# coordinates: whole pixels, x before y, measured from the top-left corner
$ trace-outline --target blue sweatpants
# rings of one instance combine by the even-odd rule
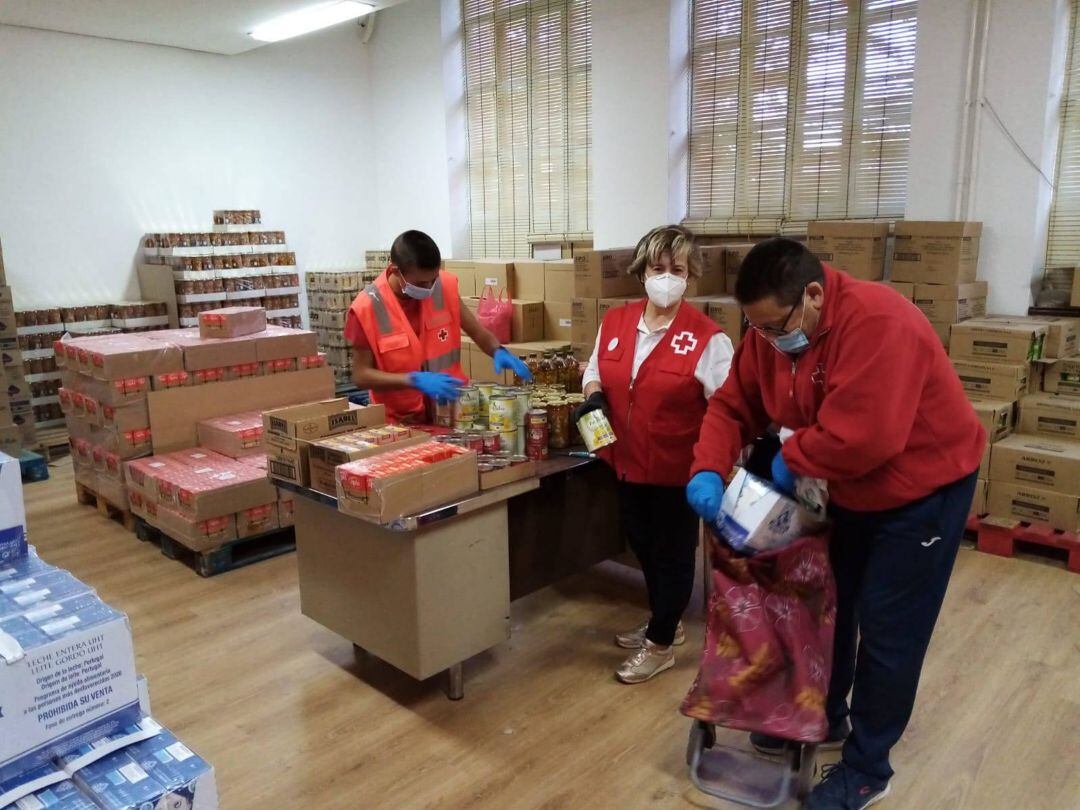
[[[833,668],[826,708],[831,725],[849,716],[853,729],[842,750],[845,763],[874,778],[884,781],[892,776],[888,753],[902,735],[911,715],[924,657],[942,604],[974,494],[976,472],[919,500],[895,509],[873,512],[858,512],[836,507],[829,508],[835,523],[830,551],[838,592]]]

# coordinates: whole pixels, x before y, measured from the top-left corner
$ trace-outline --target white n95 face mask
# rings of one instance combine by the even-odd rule
[[[645,282],[646,292],[650,301],[659,308],[665,309],[679,301],[684,295],[687,285],[687,279],[670,273],[665,273],[660,275],[648,277]]]

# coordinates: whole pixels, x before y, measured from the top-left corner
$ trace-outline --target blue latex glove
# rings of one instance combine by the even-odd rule
[[[686,488],[687,500],[696,513],[705,521],[710,524],[714,523],[719,513],[724,492],[724,480],[719,474],[709,471],[704,471],[696,474],[690,481]]]
[[[461,382],[456,378],[448,374],[440,372],[414,372],[409,375],[409,384],[427,397],[439,401],[456,401],[460,396]]]
[[[502,373],[503,371],[510,370],[519,378],[528,382],[533,381],[533,376],[526,363],[512,353],[504,347],[499,347],[493,355],[494,368],[497,373]]]
[[[771,466],[772,481],[775,488],[789,495],[794,496],[795,490],[795,482],[796,476],[788,467],[782,455],[782,452],[777,452],[773,459]]]

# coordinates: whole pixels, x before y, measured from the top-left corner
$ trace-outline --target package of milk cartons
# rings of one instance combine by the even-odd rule
[[[21,474],[19,461],[5,454],[0,452],[0,567],[7,561],[25,556],[27,552],[25,508],[23,500]]]
[[[795,500],[774,489],[770,483],[749,473],[744,469],[739,469],[723,496],[720,511],[713,528],[736,552],[752,554],[782,547],[805,535],[813,533],[821,527],[822,521],[806,510]]]
[[[66,571],[32,571],[30,577],[0,579],[0,586],[10,586],[5,603],[22,609],[0,618],[0,780],[8,779],[139,720],[139,697],[131,633],[125,615],[109,607]],[[36,599],[43,590],[56,599]],[[76,592],[65,598],[58,594]]]

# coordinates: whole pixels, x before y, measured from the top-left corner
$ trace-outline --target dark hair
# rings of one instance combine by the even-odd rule
[[[440,252],[438,247],[432,238],[426,234],[417,230],[409,230],[398,236],[393,242],[390,253],[391,262],[403,271],[415,269],[430,271],[439,269],[442,261]]]
[[[777,237],[763,241],[750,250],[741,264],[736,283],[735,296],[741,305],[752,304],[770,296],[775,297],[780,306],[792,306],[798,303],[806,286],[813,282],[824,283],[824,270],[818,258],[802,243],[789,239]]]

